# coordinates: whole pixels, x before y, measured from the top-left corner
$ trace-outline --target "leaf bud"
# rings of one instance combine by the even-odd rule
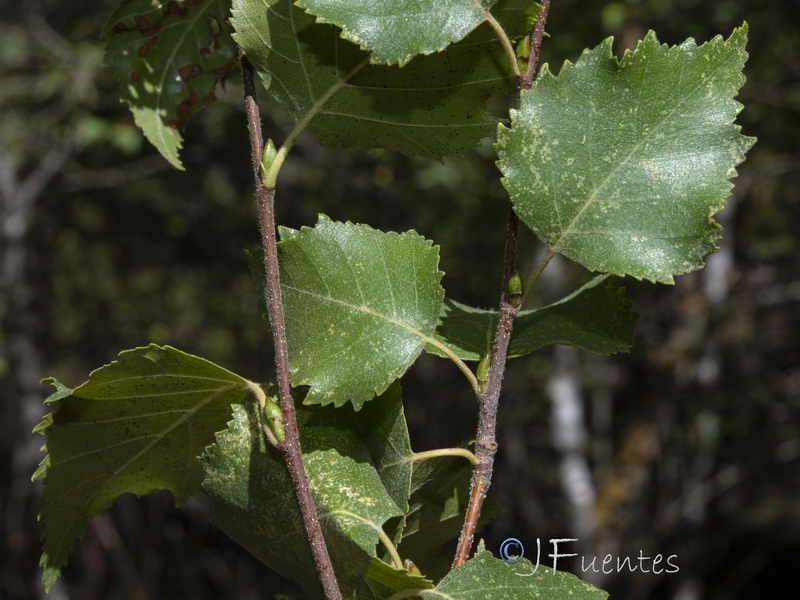
[[[277,150],[272,140],[269,138],[263,149],[260,165],[260,175],[262,183],[265,183],[270,168],[277,154]]]
[[[523,283],[520,275],[518,271],[515,271],[511,278],[509,279],[508,290],[511,306],[518,309],[522,304],[523,288]]]
[[[282,412],[278,404],[268,397],[266,397],[262,406],[266,425],[268,429],[267,434],[274,446],[282,441],[286,437],[282,423]],[[274,435],[274,441],[272,438]]]
[[[478,384],[478,392],[481,394],[485,393],[488,385],[489,374],[491,365],[491,354],[486,354],[478,364],[476,372],[476,377]]]
[[[404,567],[411,575],[418,576],[422,576],[421,570],[409,559],[404,559]]]

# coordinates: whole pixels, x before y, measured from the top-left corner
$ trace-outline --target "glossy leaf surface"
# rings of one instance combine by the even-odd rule
[[[46,402],[52,411],[35,430],[48,438],[45,447],[47,454],[33,478],[44,481],[43,504],[40,517],[44,522],[43,582],[48,589],[54,584],[75,540],[80,537],[93,516],[104,513],[118,496],[126,492],[142,495],[162,488],[172,491],[178,503],[200,492],[201,472],[197,458],[231,417],[231,403],[245,401],[248,395],[244,379],[208,361],[171,348],[152,345],[120,353],[120,359],[93,372],[88,382],[72,390],[51,379],[56,391]]]
[[[314,18],[288,0],[233,0],[233,22],[235,38],[258,70],[264,85],[297,122],[303,122],[311,133],[327,144],[371,150],[382,148],[399,151],[412,156],[431,156],[460,155],[465,148],[476,146],[482,138],[493,134],[498,118],[486,112],[483,106],[492,95],[507,92],[515,86],[513,75],[494,32],[484,24],[460,43],[449,46],[446,52],[416,58],[402,68],[369,64],[369,54],[339,36],[340,32],[335,26],[316,23]],[[524,33],[526,1],[504,0],[497,8],[498,17],[512,36]]]
[[[110,17],[104,33],[107,38],[106,61],[115,71],[121,87],[121,98],[130,105],[135,121],[147,138],[174,167],[183,169],[178,153],[183,144],[180,132],[192,114],[215,100],[214,92],[218,83],[236,61],[235,48],[227,21],[230,3],[225,0],[186,0],[166,2],[147,0],[125,0]]]
[[[540,309],[520,311],[514,321],[508,352],[508,358],[522,356],[548,344],[572,345],[592,352],[604,355],[627,351],[633,344],[636,316],[629,301],[625,297],[624,289],[613,285],[607,276],[598,276],[562,300]],[[478,360],[490,351],[497,324],[497,312],[467,306],[452,300],[445,300],[435,336],[464,360]],[[425,350],[443,357],[440,350],[430,345]]]
[[[371,61],[375,63],[404,65],[417,54],[429,54],[443,50],[452,42],[462,39],[485,20],[485,12],[497,0],[368,0],[357,2],[350,0],[301,0],[296,4],[317,17],[318,22],[335,24],[343,30],[341,36],[359,45],[363,50],[371,52]]]
[[[411,365],[423,349],[426,337],[433,335],[443,298],[438,267],[438,248],[413,231],[400,234],[380,232],[367,226],[335,222],[321,215],[317,227],[298,230],[282,228],[279,255],[290,364],[293,385],[311,385],[305,403],[341,405],[349,400],[357,410],[376,394],[381,393]]]
[[[733,98],[743,83],[747,26],[735,30],[728,40],[718,37],[699,47],[691,40],[673,48],[660,44],[652,32],[619,62],[613,55],[611,38],[581,56],[575,64],[565,63],[557,78],[544,66],[532,89],[522,93],[520,110],[512,111],[511,128],[500,127],[497,147],[505,183],[519,217],[554,251],[562,253],[592,270],[671,284],[675,276],[702,267],[704,255],[714,251],[720,228],[710,217],[721,208],[733,185],[728,181],[754,141],[744,136],[733,122],[741,107]]]

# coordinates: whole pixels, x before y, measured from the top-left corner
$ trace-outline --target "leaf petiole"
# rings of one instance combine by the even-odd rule
[[[321,111],[324,105],[359,71],[369,63],[369,56],[359,63],[339,81],[328,89],[314,104],[305,116],[297,122],[285,141],[274,157],[269,168],[262,178],[262,184],[268,190],[273,190],[276,184],[277,176],[285,159],[298,137]]]
[[[482,6],[478,0],[473,0],[473,4],[484,14],[486,22],[490,25],[497,35],[507,57],[512,70],[515,76],[518,77],[521,75],[516,54],[511,41],[502,26],[492,14]]]
[[[475,375],[466,363],[459,357],[447,346],[435,338],[427,336],[422,336],[423,340],[427,343],[437,348],[450,359],[465,376],[470,383],[474,391],[478,394],[479,386],[478,380]]]
[[[379,538],[381,542],[390,554],[392,561],[392,566],[397,569],[404,569],[403,562],[397,550],[391,540],[382,528],[378,528]]]
[[[249,380],[245,380],[245,384],[248,390],[255,396],[259,403],[264,420],[264,432],[271,444],[276,447],[285,438],[285,434],[283,426],[283,414],[278,404],[268,397],[261,387],[257,384]]]
[[[531,289],[541,274],[552,259],[558,252],[556,249],[549,248],[531,275],[527,279],[525,282],[524,289],[521,300],[519,304],[520,307],[524,306]]]
[[[407,459],[415,462],[437,457],[450,456],[460,456],[468,459],[473,466],[478,466],[480,463],[479,459],[470,451],[465,448],[446,448],[414,453]]]

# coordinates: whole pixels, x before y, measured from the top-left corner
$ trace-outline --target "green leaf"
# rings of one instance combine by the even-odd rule
[[[402,516],[403,511],[385,488],[379,472],[387,473],[389,466],[382,461],[391,455],[390,451],[377,458],[373,452],[380,438],[400,440],[400,434],[377,434],[373,440],[363,434],[374,425],[384,431],[401,400],[398,383],[366,410],[356,413],[350,408],[297,406],[297,416],[303,447],[303,457],[311,489],[340,586],[347,596],[371,569],[382,526],[390,519]],[[266,442],[261,432],[262,420],[260,412],[251,406],[235,406],[233,420],[201,458],[205,474],[203,488],[212,499],[214,514],[212,522],[275,571],[299,582],[311,598],[322,596],[293,490],[284,464],[277,450]]]
[[[418,595],[424,600],[437,600],[455,598],[462,600],[495,600],[499,598],[506,600],[563,600],[567,597],[571,600],[603,600],[608,597],[607,593],[599,589],[569,573],[540,569],[541,575],[526,576],[534,571],[534,567],[526,558],[513,565],[493,557],[489,551],[483,551],[449,573],[434,589],[422,592]]]
[[[121,352],[120,359],[93,372],[88,382],[72,390],[52,379],[44,380],[53,384],[57,391],[45,402],[53,410],[34,431],[48,437],[44,449],[47,454],[33,477],[44,481],[43,504],[39,519],[44,520],[43,583],[48,590],[53,586],[75,540],[80,537],[93,516],[104,513],[118,496],[126,492],[142,495],[160,489],[172,490],[178,504],[199,492],[202,474],[197,458],[231,417],[230,404],[247,398],[246,380],[204,359],[181,352],[172,347],[151,346]]]
[[[363,225],[333,222],[321,214],[316,227],[297,230],[282,228],[279,255],[290,365],[294,385],[311,385],[305,402],[340,406],[349,400],[358,411],[366,401],[381,393],[413,363],[434,331],[443,300],[443,290],[439,284],[442,274],[438,269],[438,248],[415,232],[385,233]]]
[[[413,455],[402,400],[401,388],[398,382],[388,388],[379,398],[367,403],[352,419],[365,448],[372,458],[372,463],[375,467],[386,491],[398,507],[405,513],[408,509],[409,498],[412,490]],[[404,519],[398,519],[384,528],[395,545],[399,543],[403,533]]]
[[[108,20],[104,34],[107,38],[106,63],[113,68],[120,82],[122,99],[129,104],[136,123],[148,139],[174,167],[183,169],[179,156],[182,140],[179,130],[183,128],[191,115],[215,100],[214,89],[236,60],[235,46],[230,35],[230,27],[227,23],[229,4],[226,0],[187,0],[164,2],[149,0],[125,0]]]
[[[406,571],[396,569],[385,563],[373,558],[370,562],[369,568],[362,581],[358,584],[352,597],[353,600],[385,600],[398,591],[410,589],[427,589],[435,587],[430,580],[419,576],[412,575]]]
[[[551,305],[538,309],[520,311],[514,321],[508,352],[508,358],[523,356],[547,344],[571,345],[596,353],[606,355],[626,351],[633,345],[635,314],[623,288],[613,285],[607,274],[596,277],[570,295]],[[463,360],[479,360],[490,351],[497,324],[497,312],[475,308],[450,300],[445,300],[435,337],[450,348]],[[444,356],[438,348],[428,345],[425,350],[439,356]]]
[[[316,16],[318,23],[332,23],[341,28],[343,37],[357,44],[364,50],[370,52],[372,63],[404,65],[417,54],[429,54],[443,50],[453,42],[461,40],[486,19],[486,13],[496,0],[371,0],[356,2],[349,0],[299,0],[297,5]]]
[[[576,65],[566,62],[557,78],[544,66],[532,89],[522,92],[520,109],[512,112],[511,128],[499,128],[497,148],[505,184],[520,219],[551,248],[593,270],[672,284],[673,276],[703,267],[702,256],[715,250],[720,228],[710,217],[721,209],[732,187],[729,179],[755,140],[744,136],[733,122],[742,105],[732,99],[745,80],[741,72],[747,56],[745,50],[747,26],[735,30],[728,40],[718,37],[698,48],[692,39],[677,47],[662,46],[651,31],[633,52],[627,52],[621,61],[612,56],[611,38],[581,56]]]
[[[452,558],[447,544],[459,536],[469,500],[469,485],[472,469],[470,464],[461,457],[437,457],[415,463],[412,479],[412,490],[403,538],[398,550],[403,557],[411,559],[427,577],[436,579],[442,577],[448,572]],[[491,497],[486,497],[478,525],[478,532],[502,510]]]
[[[493,132],[499,119],[485,111],[484,104],[494,94],[505,93],[514,87],[515,80],[495,34],[488,25],[481,26],[461,42],[451,45],[446,52],[417,57],[403,68],[369,64],[369,55],[350,42],[341,39],[335,26],[315,23],[315,18],[286,0],[233,0],[233,25],[236,31],[235,38],[258,70],[265,86],[296,121],[326,144],[370,150],[384,148],[415,156],[441,157],[459,154]],[[503,0],[496,11],[497,16],[511,36],[524,33],[526,0]]]

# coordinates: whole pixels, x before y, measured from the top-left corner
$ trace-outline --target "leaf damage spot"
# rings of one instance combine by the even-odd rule
[[[154,36],[161,31],[161,26],[162,25],[158,24],[153,27],[146,29],[139,29],[141,35],[148,38]]]
[[[170,2],[165,10],[165,15],[170,15],[185,16],[188,14],[188,10],[185,5],[180,4],[174,0]]]
[[[179,74],[182,81],[187,82],[203,73],[203,67],[198,63],[193,63],[179,68]]]
[[[198,98],[196,93],[192,92],[189,97],[178,104],[176,110],[179,119],[183,119],[189,116],[191,112],[192,106],[198,102]]]
[[[150,27],[149,20],[145,17],[141,15],[137,15],[133,17],[137,29],[142,30],[148,29]]]
[[[222,27],[218,21],[212,15],[206,15],[205,20],[208,26],[209,33],[211,40],[208,45],[200,50],[200,54],[215,54],[219,52],[221,48],[221,45],[219,41],[219,37],[223,31]]]
[[[151,38],[145,43],[140,46],[138,50],[138,54],[141,58],[145,58],[156,45],[158,41],[158,36],[156,36]]]

